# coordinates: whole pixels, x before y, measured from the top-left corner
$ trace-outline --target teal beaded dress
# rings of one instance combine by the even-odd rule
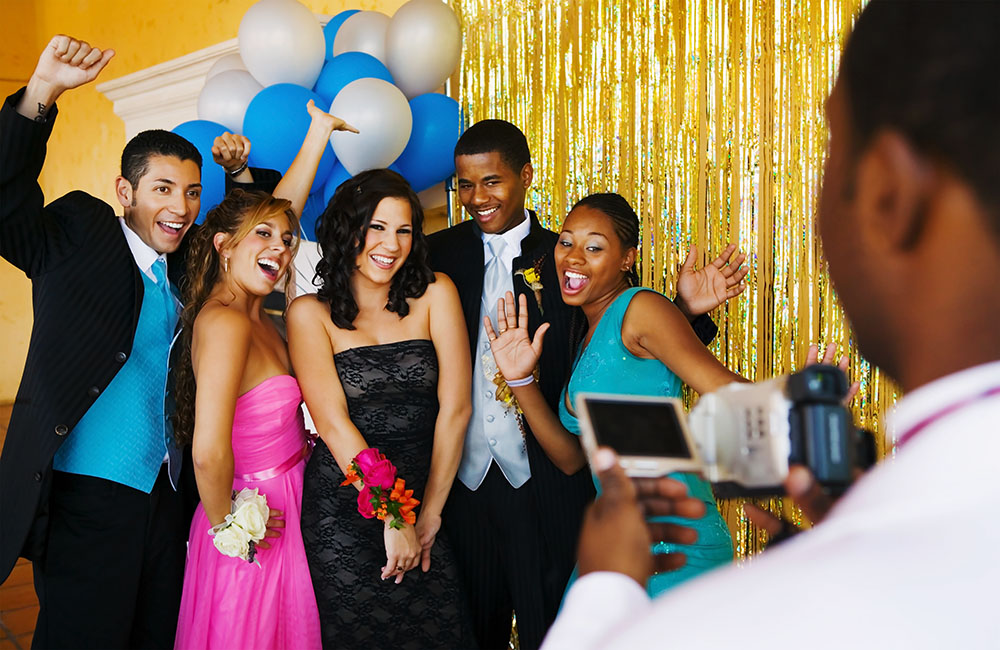
[[[573,371],[559,404],[559,418],[565,428],[576,435],[580,433],[578,419],[567,409],[567,401],[575,407],[575,397],[580,392],[590,392],[681,397],[681,380],[659,360],[637,358],[624,345],[621,334],[624,317],[633,297],[645,288],[630,288],[616,298],[601,317],[588,344],[578,352]],[[707,508],[706,515],[698,521],[673,517],[659,517],[652,520],[691,526],[698,531],[698,541],[692,545],[681,545],[658,542],[653,547],[655,553],[684,552],[688,561],[681,569],[652,576],[646,590],[653,597],[695,576],[732,561],[733,549],[729,531],[719,512],[709,484],[697,475],[676,472],[670,476],[688,485],[689,494],[704,501]],[[596,492],[601,493],[600,484],[595,476]]]

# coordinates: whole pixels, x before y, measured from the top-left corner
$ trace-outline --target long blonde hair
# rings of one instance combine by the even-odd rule
[[[264,192],[236,189],[228,194],[220,204],[208,212],[204,222],[190,237],[187,258],[185,280],[182,285],[184,304],[180,319],[182,329],[179,342],[176,381],[176,409],[174,419],[174,438],[177,445],[182,446],[191,442],[194,429],[196,384],[194,376],[191,354],[194,322],[213,290],[222,280],[220,254],[214,246],[215,234],[222,233],[229,235],[224,249],[235,247],[258,225],[276,216],[286,216],[293,233],[298,233],[298,219],[291,210],[291,201],[276,198]],[[290,296],[296,284],[286,277],[285,292]],[[293,247],[293,257],[299,241],[296,235]]]

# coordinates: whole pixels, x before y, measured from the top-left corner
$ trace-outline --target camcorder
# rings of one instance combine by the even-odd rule
[[[815,364],[793,374],[758,383],[732,383],[701,397],[688,416],[677,398],[580,393],[576,401],[584,448],[589,458],[600,444],[616,450],[627,475],[660,477],[671,472],[698,472],[712,483],[717,498],[784,495],[782,484],[792,463],[806,466],[829,494],[840,494],[850,485],[857,469],[866,469],[875,463],[874,437],[868,432],[854,428],[849,410],[843,404],[849,385],[843,372],[834,366]]]

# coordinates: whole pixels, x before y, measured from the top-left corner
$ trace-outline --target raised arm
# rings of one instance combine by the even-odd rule
[[[307,200],[322,155],[333,131],[346,131],[357,133],[357,129],[340,119],[321,110],[310,100],[306,107],[312,119],[305,138],[299,151],[288,170],[273,192],[274,197],[289,199],[292,203],[292,209],[296,215],[300,216]]]
[[[220,524],[230,512],[234,471],[232,443],[232,428],[236,404],[250,346],[250,323],[246,316],[228,308],[210,304],[198,316],[194,325],[192,348],[192,362],[197,384],[195,400],[195,423],[192,446],[195,475],[202,504],[207,517],[213,526]]]
[[[46,146],[55,118],[55,101],[63,92],[94,80],[114,54],[113,50],[100,50],[66,36],[56,36],[45,47],[26,88],[6,100],[0,110],[0,255],[33,278],[59,263],[88,237],[90,218],[113,218],[113,211],[107,204],[82,193],[76,193],[47,207],[37,179],[45,160]]]
[[[528,314],[525,294],[519,296],[519,308],[515,310],[513,293],[507,292],[505,299],[498,304],[498,334],[487,317],[484,321],[493,354],[500,371],[508,381],[525,380],[533,373],[541,354],[543,337],[549,326],[547,322],[537,327],[533,341],[528,334]],[[509,385],[536,439],[546,454],[559,469],[568,475],[574,474],[585,465],[586,459],[577,437],[565,429],[556,415],[549,406],[536,381],[531,381],[519,386]]]
[[[441,524],[441,513],[449,493],[461,459],[465,432],[471,412],[469,397],[471,386],[469,350],[462,308],[457,291],[452,281],[444,273],[436,273],[436,282],[428,287],[427,295],[430,301],[430,335],[436,351],[439,366],[438,389],[439,410],[435,426],[433,449],[429,474],[416,526],[418,539],[422,548],[422,569],[426,572],[430,567],[430,553]]]
[[[695,335],[678,308],[661,294],[650,291],[641,291],[634,296],[626,312],[622,327],[622,339],[627,348],[636,356],[657,359],[671,370],[683,381],[699,393],[706,393],[731,382],[743,382],[747,380],[729,370],[715,358]]]
[[[330,322],[330,313],[326,305],[317,299],[315,295],[304,295],[293,301],[286,313],[289,353],[304,399],[322,440],[326,444],[341,470],[347,475],[351,461],[363,450],[369,447],[361,433],[350,419],[347,400],[334,363],[334,349],[325,324]],[[413,527],[404,524],[402,529],[391,528],[388,518],[383,525],[388,563],[382,567],[381,579],[395,576],[397,583],[401,581],[405,572],[415,567],[420,558],[420,547]],[[359,516],[358,525],[364,525]]]
[[[30,119],[41,122],[45,120],[46,116],[58,98],[63,92],[93,81],[108,63],[115,53],[113,49],[103,50],[92,47],[88,44],[65,35],[58,35],[53,37],[41,54],[37,65],[17,108],[18,113]]]

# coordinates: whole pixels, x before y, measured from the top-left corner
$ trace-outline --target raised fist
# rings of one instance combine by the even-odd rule
[[[55,35],[41,54],[33,76],[50,85],[57,93],[78,87],[95,79],[115,54],[114,49],[102,50],[91,46],[85,42],[77,40],[65,35]]]

